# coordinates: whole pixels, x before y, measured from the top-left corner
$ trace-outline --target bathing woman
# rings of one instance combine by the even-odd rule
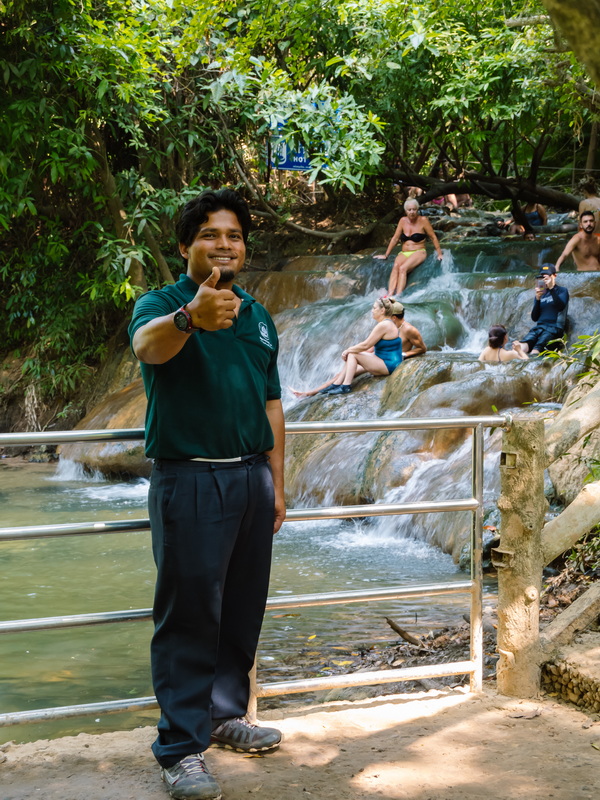
[[[479,357],[479,361],[495,363],[501,363],[517,359],[528,360],[527,354],[523,352],[521,348],[510,350],[503,349],[508,341],[508,334],[506,328],[502,325],[492,325],[489,330],[488,335],[488,345],[484,348]]]
[[[423,262],[426,258],[425,239],[430,238],[435,248],[440,261],[443,256],[437,237],[429,221],[420,215],[418,202],[414,199],[409,199],[403,204],[406,215],[401,218],[384,256],[375,256],[375,258],[386,259],[400,240],[402,244],[402,251],[395,259],[389,282],[388,295],[400,295],[406,285],[408,274]]]
[[[389,376],[402,361],[402,340],[397,327],[391,318],[396,303],[388,298],[380,298],[372,305],[372,317],[377,323],[367,338],[363,341],[344,350],[340,356],[346,363],[333,379],[310,391],[298,391],[289,387],[293,394],[298,397],[312,396],[320,393],[332,395],[350,393],[352,381],[356,376],[367,372],[377,376]]]

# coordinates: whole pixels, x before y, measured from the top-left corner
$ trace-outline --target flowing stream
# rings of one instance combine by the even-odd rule
[[[407,320],[419,328],[430,351],[424,357],[407,361],[388,379],[361,378],[349,397],[297,399],[285,388],[284,399],[288,420],[318,420],[393,416],[445,416],[543,408],[551,415],[565,375],[540,360],[489,366],[476,361],[490,323],[503,322],[515,337],[528,329],[535,266],[563,249],[555,237],[543,237],[533,244],[470,239],[446,248],[441,264],[431,257],[412,275],[403,298]],[[271,596],[458,580],[465,578],[456,563],[468,537],[470,515],[454,514],[286,524],[275,539]],[[287,482],[290,508],[371,501],[403,502],[470,497],[470,437],[462,431],[289,436]],[[390,265],[366,255],[291,258],[280,273],[249,274],[245,286],[273,311],[280,334],[282,385],[305,389],[321,383],[338,369],[340,350],[364,337],[373,325],[369,312],[374,298],[382,293]],[[0,597],[3,620],[146,607],[152,604],[154,570],[148,533],[55,538],[2,544],[0,555],[3,564]],[[66,630],[2,635],[1,707],[3,712],[151,695],[148,657],[151,623],[127,623]],[[450,597],[267,612],[259,652],[259,679],[269,681],[292,677],[299,653],[303,654],[303,675],[321,675],[323,662],[338,648],[352,649],[396,638],[385,622],[386,615],[417,632],[459,622],[468,608],[467,595]],[[147,480],[141,478],[125,482],[87,473],[71,461],[49,464],[25,464],[13,458],[0,461],[0,492],[3,526],[146,517]],[[2,740],[25,739],[124,728],[155,721],[155,712],[63,721],[2,729]],[[561,278],[571,292],[572,337],[597,327],[598,277],[566,272]],[[485,491],[486,513],[492,522],[499,485],[498,469],[499,431],[486,436]],[[493,602],[494,583],[486,582],[486,602]]]

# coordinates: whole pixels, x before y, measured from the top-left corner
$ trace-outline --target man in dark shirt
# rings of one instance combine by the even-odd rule
[[[277,333],[267,310],[233,283],[244,262],[251,217],[245,201],[231,189],[204,193],[184,206],[178,225],[179,250],[187,269],[177,282],[139,297],[129,330],[133,350],[140,362],[148,403],[146,422],[146,454],[154,460],[148,503],[157,576],[153,614],[155,626],[151,649],[152,680],[161,711],[157,738],[152,748],[171,796],[183,800],[219,800],[221,789],[206,767],[203,753],[211,742],[250,754],[277,748],[282,736],[276,728],[257,727],[246,719],[249,695],[249,672],[253,664],[267,596],[273,535],[286,517],[283,493],[284,424],[277,367]]]
[[[553,264],[543,264],[537,276],[534,305],[531,314],[532,320],[536,323],[522,340],[513,342],[513,348],[526,354],[530,353],[536,355],[548,348],[548,342],[562,337],[566,322],[569,298],[568,289],[556,285],[556,271]]]

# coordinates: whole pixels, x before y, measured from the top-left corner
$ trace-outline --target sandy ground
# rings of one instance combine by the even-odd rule
[[[206,759],[222,786],[224,800],[247,800],[252,796],[265,800],[408,798],[412,800],[509,800],[513,798],[553,798],[557,800],[581,800],[600,797],[600,718],[548,699],[524,702],[489,692],[474,696],[459,688],[442,692],[390,696],[358,702],[343,702],[266,712],[260,716],[283,729],[285,741],[277,752],[259,758],[212,747]],[[165,800],[168,796],[149,748],[154,736],[154,728],[144,727],[129,732],[79,736],[7,746],[0,755],[0,800],[21,800],[38,797],[50,800]]]

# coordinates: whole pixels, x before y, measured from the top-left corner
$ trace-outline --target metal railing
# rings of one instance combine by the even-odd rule
[[[472,511],[471,540],[471,579],[462,581],[414,586],[300,595],[267,599],[267,609],[277,609],[467,593],[471,594],[471,615],[470,660],[435,665],[367,672],[254,685],[251,709],[255,707],[256,698],[350,686],[368,685],[462,674],[469,674],[471,691],[481,691],[483,672],[482,590],[483,463],[483,432],[486,427],[508,428],[512,422],[509,415],[411,419],[383,419],[360,421],[286,423],[286,434],[314,433],[383,432],[410,430],[473,429],[471,478],[472,498],[397,504],[373,504],[288,510],[285,522],[458,511]],[[0,528],[0,543],[25,539],[145,531],[150,529],[149,519]],[[0,726],[59,719],[94,714],[158,708],[155,697],[139,697],[130,699],[0,714]],[[126,621],[151,619],[151,609],[131,610],[0,621],[0,633],[67,628]],[[46,432],[0,434],[0,446],[144,440],[144,429]]]

